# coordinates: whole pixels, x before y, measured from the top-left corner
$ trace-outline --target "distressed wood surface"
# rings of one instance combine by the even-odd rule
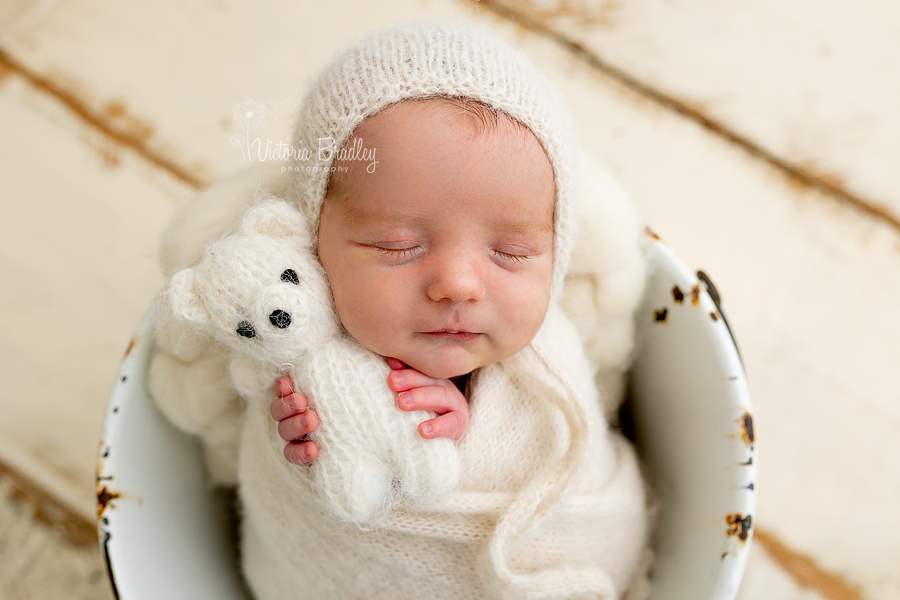
[[[0,470],[0,596],[6,600],[47,600],[64,598],[74,600],[112,600],[113,596],[106,573],[106,568],[92,531],[73,526],[65,521],[66,513],[33,488],[21,485],[21,477],[11,477],[7,471]]]
[[[0,322],[1,438],[68,482],[68,503],[84,516],[92,512],[94,463],[102,414],[115,370],[135,326],[161,283],[155,264],[158,235],[177,206],[215,178],[247,165],[247,157],[231,140],[240,133],[233,112],[248,100],[266,109],[265,123],[245,138],[289,142],[290,120],[309,78],[342,47],[368,30],[423,16],[462,16],[490,23],[521,46],[568,95],[586,147],[601,157],[635,196],[648,222],[690,267],[704,269],[714,277],[746,363],[759,435],[760,500],[755,522],[763,532],[752,553],[740,600],[809,598],[900,600],[900,524],[892,515],[900,500],[900,397],[891,374],[900,360],[900,229],[891,219],[900,211],[897,160],[900,27],[893,2],[871,0],[860,4],[808,3],[639,2],[484,2],[393,0],[393,11],[371,3],[302,6],[288,1],[252,6],[222,1],[163,1],[150,7],[94,0],[10,4],[0,16],[0,150],[5,158],[0,229]],[[831,187],[803,177],[825,175]]]
[[[783,168],[790,168],[851,201],[882,208],[900,226],[900,197],[893,168],[900,162],[900,112],[887,108],[900,105],[900,69],[895,68],[900,51],[900,5],[887,1],[752,0],[738,4],[713,0],[686,0],[663,2],[656,0],[486,0],[482,3],[524,21],[530,20],[596,56],[607,71],[622,77],[638,88],[705,123],[717,135],[726,135]]]
[[[70,114],[57,100],[29,85],[22,77],[8,76],[0,89],[0,150],[5,158],[2,200],[4,217],[0,223],[0,305],[3,309],[0,319],[0,372],[3,378],[1,435],[32,453],[85,492],[76,501],[90,515],[96,455],[104,408],[118,361],[122,356],[139,316],[149,307],[162,282],[156,262],[157,239],[178,201],[188,198],[191,191],[115,144]]]

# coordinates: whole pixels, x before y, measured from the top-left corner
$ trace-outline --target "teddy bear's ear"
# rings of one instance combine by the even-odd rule
[[[305,220],[301,213],[285,201],[272,196],[265,195],[260,202],[246,213],[243,219],[241,227],[246,233],[256,233],[278,237],[298,237],[307,238],[307,233]]]
[[[165,296],[174,315],[178,318],[198,324],[206,324],[211,317],[198,292],[198,283],[196,273],[193,268],[186,268],[178,271],[173,275],[166,291]]]

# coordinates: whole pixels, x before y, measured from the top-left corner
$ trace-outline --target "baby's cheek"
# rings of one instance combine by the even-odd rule
[[[346,298],[346,302],[338,306],[338,314],[347,332],[363,345],[374,352],[386,356],[393,356],[394,343],[404,329],[404,323],[398,318],[401,313],[399,309],[400,303],[377,289],[362,289]]]

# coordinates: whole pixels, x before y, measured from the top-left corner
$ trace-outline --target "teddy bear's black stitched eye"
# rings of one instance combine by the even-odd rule
[[[295,285],[299,285],[299,278],[297,273],[292,269],[286,269],[280,276],[281,281],[291,283]]]
[[[243,321],[238,324],[236,331],[241,337],[251,338],[255,337],[255,330],[253,326],[249,321]]]

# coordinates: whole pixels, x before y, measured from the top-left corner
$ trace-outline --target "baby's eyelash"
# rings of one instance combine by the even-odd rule
[[[397,258],[408,258],[418,253],[419,247],[417,246],[410,248],[400,248],[396,249],[377,246],[372,246],[381,253]]]
[[[511,254],[495,250],[493,252],[498,256],[505,260],[513,261],[519,263],[524,263],[533,258],[533,255],[523,255]]]

